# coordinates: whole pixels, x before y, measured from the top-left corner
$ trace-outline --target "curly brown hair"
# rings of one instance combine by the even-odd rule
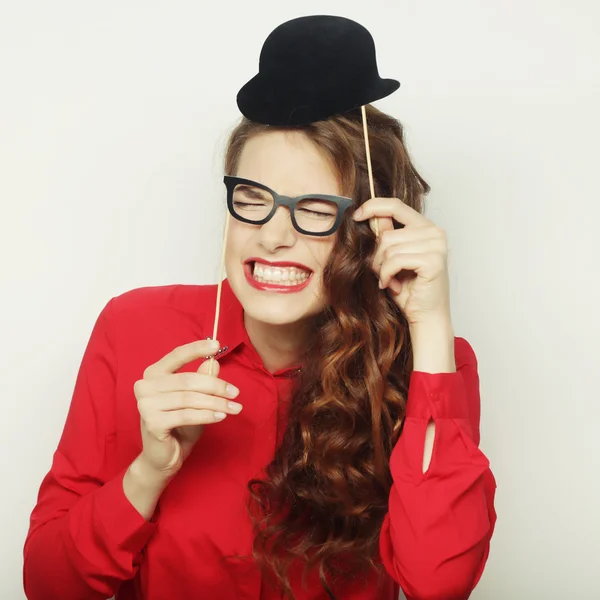
[[[338,577],[347,578],[381,567],[378,558],[379,533],[386,511],[392,482],[389,467],[390,453],[401,432],[412,362],[412,351],[407,321],[394,302],[380,290],[370,267],[377,241],[368,227],[345,218],[323,274],[324,292],[329,304],[315,320],[290,405],[286,431],[264,478],[250,480],[250,513],[255,526],[254,559],[288,599],[295,599],[289,580],[289,567],[297,560],[305,565],[304,574],[315,567],[326,593],[335,600],[332,584]],[[372,106],[366,108],[375,192],[378,196],[398,197],[422,213],[424,197],[430,188],[412,164],[405,145],[402,124]],[[343,194],[354,199],[354,209],[370,197],[361,112],[357,110],[293,130],[300,130],[329,156],[337,172]],[[250,137],[277,129],[243,119],[229,138],[225,160],[225,173],[234,175],[245,143]]]

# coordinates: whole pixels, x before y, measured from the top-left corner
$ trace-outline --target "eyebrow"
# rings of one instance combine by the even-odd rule
[[[246,193],[250,196],[262,198],[271,194],[267,191],[247,184],[239,184],[236,186],[236,190]]]
[[[344,200],[352,200],[350,197],[331,193],[319,192],[314,192],[306,193],[294,196],[286,196],[277,192],[260,182],[235,176],[230,176],[234,179],[245,179],[252,183],[240,183],[236,184],[235,189],[239,189],[244,192],[248,191],[255,197],[264,198],[265,194],[270,197],[272,193],[274,193],[280,196],[288,197],[294,199],[303,198],[310,200],[313,195],[315,201],[323,200],[315,196],[327,196]],[[267,189],[262,188],[263,185]]]

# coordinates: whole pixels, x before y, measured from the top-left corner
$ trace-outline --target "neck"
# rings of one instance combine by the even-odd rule
[[[310,324],[306,321],[282,325],[274,325],[254,320],[244,312],[244,322],[250,341],[261,358],[266,369],[272,373],[284,369],[299,366],[304,345],[308,337]]]

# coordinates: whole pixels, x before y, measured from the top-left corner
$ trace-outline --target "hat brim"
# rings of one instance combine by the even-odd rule
[[[287,90],[273,87],[272,82],[259,73],[245,84],[240,90],[237,96],[237,105],[243,115],[252,121],[273,126],[302,126],[333,117],[389,96],[400,87],[400,82],[393,79],[376,78],[368,87],[355,88],[351,81],[342,89],[338,87],[321,93],[319,97],[310,97],[310,91]]]

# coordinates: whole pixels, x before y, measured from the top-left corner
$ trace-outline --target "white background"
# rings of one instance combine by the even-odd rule
[[[401,79],[402,89],[377,105],[403,120],[414,161],[432,187],[427,214],[447,230],[450,239],[453,313],[456,333],[470,340],[479,356],[482,387],[482,443],[498,479],[498,524],[486,573],[472,598],[524,600],[600,597],[599,443],[600,383],[598,375],[600,220],[597,168],[600,157],[598,3],[593,0],[463,0],[325,1],[281,2],[261,0],[208,3],[197,1],[2,1],[0,9],[0,350],[2,421],[0,440],[0,598],[10,600],[24,599],[21,584],[22,550],[30,511],[60,435],[82,352],[99,311],[112,296],[140,285],[216,282],[224,208],[221,178],[222,145],[239,115],[234,101],[238,88],[256,72],[260,48],[266,35],[283,20],[311,13],[343,14],[364,23],[376,38],[381,75]]]

